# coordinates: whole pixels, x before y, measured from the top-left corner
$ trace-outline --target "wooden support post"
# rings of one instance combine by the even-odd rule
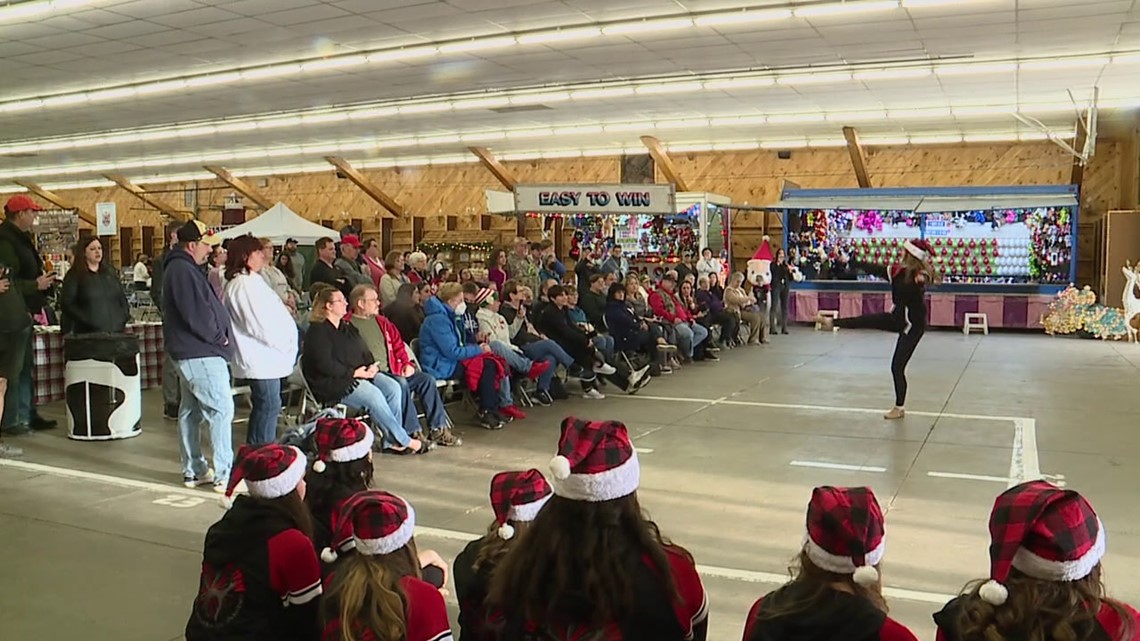
[[[181,221],[187,221],[193,218],[190,212],[172,207],[148,192],[140,186],[134,184],[123,176],[112,174],[105,174],[104,177],[118,185],[161,213]]]
[[[1078,194],[1080,194],[1084,176],[1085,166],[1078,157],[1073,157],[1073,162],[1069,184],[1078,186]],[[1077,129],[1076,137],[1074,141],[1074,149],[1082,152],[1087,143],[1087,130],[1079,123]]]
[[[335,167],[360,189],[387,210],[387,212],[381,212],[384,217],[406,216],[405,209],[401,206],[390,196],[375,185],[343,158],[334,156],[328,156],[324,159]]]
[[[393,218],[380,217],[380,239],[382,256],[386,256],[393,248]]]
[[[1117,209],[1126,210],[1135,210],[1140,204],[1140,126],[1134,123],[1128,130],[1122,144],[1122,149],[1120,167],[1120,198]]]
[[[690,191],[688,183],[681,177],[677,168],[657,138],[647,135],[640,138],[642,142],[646,147],[667,180],[675,185],[676,191],[681,192],[685,192]]]
[[[243,180],[235,176],[224,167],[208,165],[203,167],[244,196],[248,198],[263,210],[269,210],[274,204],[254,188]]]
[[[67,199],[49,190],[43,188],[35,182],[15,180],[15,184],[25,188],[30,192],[59,207],[66,209],[72,209],[76,210],[80,219],[92,225],[96,225],[96,220],[92,214],[81,209]]]
[[[870,188],[871,186],[868,174],[866,168],[866,158],[857,133],[853,127],[844,127],[842,131],[847,142],[847,146],[855,174],[860,188]]]
[[[483,166],[505,187],[509,190],[514,191],[518,182],[511,172],[505,167],[492,155],[490,151],[482,147],[468,147],[469,151],[475,155]]]
[[[425,219],[422,217],[416,217],[411,217],[412,223],[412,248],[418,247],[418,246],[423,239],[425,232],[424,226]]]

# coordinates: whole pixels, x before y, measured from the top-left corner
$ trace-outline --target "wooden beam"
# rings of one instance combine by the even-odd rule
[[[76,210],[80,219],[94,226],[96,225],[96,221],[93,215],[80,208],[69,200],[49,190],[45,189],[33,182],[16,180],[15,184],[25,188],[30,192],[64,209],[72,209]]]
[[[160,211],[161,213],[181,221],[186,221],[194,218],[190,212],[172,207],[148,192],[143,188],[130,182],[126,177],[114,174],[104,174],[104,177],[114,182],[122,188],[138,198],[148,205]]]
[[[481,147],[468,147],[469,151],[475,155],[480,161],[483,166],[505,187],[509,190],[513,191],[519,183],[512,173],[495,158],[488,149]]]
[[[866,157],[857,133],[853,127],[844,127],[842,131],[846,140],[849,153],[858,184],[860,188],[870,188],[871,186],[866,167]]]
[[[212,166],[208,165],[203,167],[215,175],[221,180],[240,193],[252,201],[263,210],[268,210],[274,205],[270,200],[261,194],[256,189],[221,166]]]
[[[334,166],[359,188],[388,211],[381,213],[386,217],[406,216],[406,210],[390,196],[376,186],[366,177],[358,171],[342,158],[334,156],[326,156],[325,160]]]
[[[688,184],[680,175],[678,170],[658,139],[652,136],[641,136],[641,141],[646,147],[667,180],[675,185],[677,192],[683,192],[690,191]]]

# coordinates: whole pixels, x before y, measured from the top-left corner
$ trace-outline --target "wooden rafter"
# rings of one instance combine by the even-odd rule
[[[842,130],[847,143],[847,147],[851,160],[858,184],[860,188],[870,188],[871,186],[866,167],[866,156],[857,133],[853,127],[844,127]]]
[[[123,176],[114,174],[104,174],[104,177],[114,182],[122,188],[138,198],[148,205],[155,208],[163,214],[181,221],[186,221],[193,218],[192,214],[188,211],[176,208],[169,205],[140,186],[136,185]]]
[[[481,147],[468,147],[469,151],[475,155],[483,166],[505,187],[509,190],[513,191],[519,183],[511,171],[501,164],[488,149]]]
[[[359,188],[374,200],[385,208],[388,212],[382,212],[385,217],[405,217],[406,213],[405,209],[390,196],[374,184],[343,158],[334,156],[326,156],[325,160],[335,167]]]
[[[92,225],[96,225],[96,220],[92,214],[82,209],[64,197],[42,187],[36,183],[28,181],[15,180],[15,184],[25,188],[30,192],[64,209],[72,209],[76,210],[80,219]]]
[[[1070,184],[1078,186],[1078,194],[1083,184],[1085,165],[1080,158],[1074,157],[1070,177]],[[1074,144],[1074,148],[1078,150],[1083,150],[1087,142],[1088,133],[1082,123],[1078,123]]]
[[[680,192],[685,192],[690,191],[688,184],[681,176],[677,168],[657,138],[647,135],[640,138],[667,180],[675,185],[676,190]]]
[[[221,180],[240,193],[252,201],[263,210],[269,210],[274,204],[254,188],[243,180],[235,176],[224,167],[207,165],[204,168],[215,175]]]

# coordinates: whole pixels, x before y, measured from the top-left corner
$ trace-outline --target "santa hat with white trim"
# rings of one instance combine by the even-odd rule
[[[768,235],[764,235],[761,243],[751,260],[772,262],[774,259],[773,253],[770,246],[770,238]]]
[[[514,537],[515,531],[510,522],[520,523],[534,521],[542,507],[547,503],[552,495],[552,488],[538,469],[532,469],[525,471],[511,471],[496,473],[491,482],[490,497],[498,528],[498,536],[506,541]]]
[[[903,243],[903,248],[910,254],[920,260],[925,261],[929,259],[933,253],[933,249],[930,242],[922,239],[908,240]]]
[[[355,419],[328,418],[318,420],[314,432],[314,441],[317,452],[317,459],[313,465],[313,471],[319,474],[326,470],[326,462],[345,463],[363,459],[369,455],[374,442],[374,435],[371,429],[361,421]]]
[[[412,540],[415,526],[415,512],[411,505],[400,497],[384,491],[368,490],[356,493],[343,503],[333,516],[335,525],[333,543],[336,549],[342,552],[355,549],[357,553],[371,556],[386,555],[398,551]],[[326,547],[321,553],[321,559],[327,563],[333,563],[338,557],[337,551]]]
[[[561,497],[578,501],[601,502],[624,497],[634,493],[639,485],[639,461],[624,424],[614,421],[597,422],[568,417],[562,423],[557,456],[553,458],[550,465],[553,477],[551,483],[555,494]]]
[[[881,562],[885,549],[884,519],[879,505],[871,489],[866,487],[839,487],[823,486],[815,488],[808,506],[806,523],[807,529],[804,547],[809,559],[820,569],[837,574],[851,574],[858,585],[870,586],[879,582],[879,574],[874,566]]]
[[[222,503],[227,509],[232,506],[232,496],[238,484],[244,480],[250,496],[263,499],[275,499],[285,496],[294,491],[303,479],[307,465],[307,459],[298,447],[275,444],[268,444],[256,448],[243,444],[237,455],[237,463],[232,470]]]
[[[1012,487],[997,497],[990,518],[989,527],[991,536],[990,555],[991,562],[990,579],[978,589],[980,598],[993,605],[1001,605],[1008,599],[1008,591],[1004,584],[1013,568],[1030,577],[1048,581],[1075,581],[1086,578],[1100,562],[1106,550],[1106,538],[1103,525],[1090,504],[1077,492],[1057,487],[1045,481],[1035,480]]]

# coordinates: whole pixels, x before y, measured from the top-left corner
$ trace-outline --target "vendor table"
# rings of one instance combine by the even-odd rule
[[[65,394],[63,337],[58,326],[37,326],[34,332],[34,403],[38,405],[63,400]],[[125,331],[139,338],[142,389],[161,386],[162,366],[164,356],[162,326],[160,322],[129,323]]]
[[[928,325],[932,327],[962,327],[966,313],[986,313],[990,328],[1025,329],[1042,329],[1041,318],[1048,313],[1048,306],[1055,296],[1030,294],[1026,295],[962,293],[927,293]],[[888,311],[892,308],[890,291],[834,291],[814,289],[792,289],[789,298],[789,320],[796,322],[813,322],[819,310],[837,310],[841,318]]]

